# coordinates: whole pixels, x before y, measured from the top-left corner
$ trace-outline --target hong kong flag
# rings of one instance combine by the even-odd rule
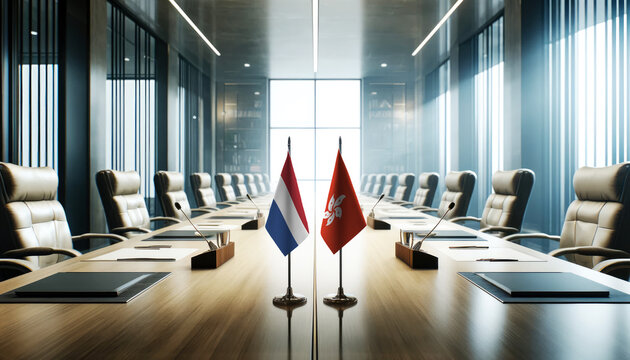
[[[321,228],[321,235],[333,254],[337,252],[363,229],[366,225],[356,194],[340,152],[338,152],[336,160],[335,167],[327,200],[325,213]]]

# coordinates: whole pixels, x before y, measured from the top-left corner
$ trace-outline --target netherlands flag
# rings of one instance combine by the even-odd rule
[[[298,246],[309,235],[309,230],[292,164],[290,155],[288,153],[276,190],[265,227],[267,231],[281,251],[285,256]]]

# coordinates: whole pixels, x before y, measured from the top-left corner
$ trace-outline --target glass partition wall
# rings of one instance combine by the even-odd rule
[[[361,155],[361,80],[270,80],[270,173],[273,190],[274,189],[286,157],[287,147],[287,137],[291,137],[291,148],[293,164],[300,188],[303,202],[309,223],[321,220],[338,149],[338,138],[342,136],[342,154],[356,191],[359,186]]]

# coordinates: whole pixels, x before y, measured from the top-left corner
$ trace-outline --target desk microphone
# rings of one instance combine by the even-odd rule
[[[257,218],[261,213],[261,211],[260,210],[251,197],[249,193],[246,194],[247,200],[248,198],[251,203],[252,201],[252,204],[256,207],[257,211]]]
[[[192,221],[190,219],[182,209],[182,208],[179,202],[175,202],[175,206],[177,210],[181,211],[188,221],[196,231],[195,235],[199,234],[206,242],[211,250],[218,250],[217,246],[206,238],[201,231],[199,231]]]
[[[427,237],[431,236],[433,232],[449,212],[454,208],[455,204],[456,203],[452,202],[448,205],[448,209],[446,211],[433,228],[422,238],[420,242],[416,243],[413,247],[413,250],[420,250],[420,248],[423,242]],[[413,243],[413,238],[412,241]]]
[[[384,198],[385,195],[386,194],[382,193],[375,204],[374,205],[369,214],[369,216],[374,217],[375,217],[374,213],[374,209],[379,202]]]

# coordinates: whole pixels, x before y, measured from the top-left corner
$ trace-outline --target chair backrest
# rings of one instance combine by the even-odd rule
[[[376,178],[376,174],[368,174],[367,179],[366,187],[364,191],[366,193],[372,193],[375,184]]]
[[[150,229],[150,220],[148,211],[143,197],[139,192],[141,182],[138,173],[134,171],[101,170],[96,175],[96,182],[99,193],[106,217],[107,223],[110,230],[119,227],[138,227]]]
[[[217,190],[222,201],[232,201],[236,200],[236,195],[232,186],[232,178],[229,174],[225,173],[220,173],[215,176],[215,181],[217,186]]]
[[[263,179],[263,183],[265,188],[265,192],[271,192],[270,179],[268,174],[264,173],[263,175],[262,173]]]
[[[385,174],[376,174],[375,177],[375,181],[371,193],[376,196],[380,196],[383,192],[383,190],[385,183]]]
[[[455,171],[448,173],[445,179],[446,191],[443,193],[437,214],[440,217],[444,215],[447,210],[450,203],[454,201],[455,205],[454,208],[446,215],[445,219],[450,219],[456,217],[466,216],[472,194],[475,186],[476,176],[474,172],[470,171]]]
[[[265,188],[264,182],[263,175],[259,173],[255,174],[254,175],[255,179],[255,183],[257,187],[258,192],[262,194],[267,192]]]
[[[493,174],[492,180],[492,184],[494,192],[487,199],[480,223],[481,228],[492,226],[499,226],[512,227],[520,230],[525,212],[535,179],[534,172],[528,169],[518,169],[509,171],[498,171]]]
[[[576,198],[568,207],[561,235],[560,248],[579,246],[596,246],[622,250],[630,252],[630,164],[629,162],[606,167],[597,168],[585,167],[578,169],[574,175],[573,182]],[[604,259],[603,258],[580,255],[566,255],[567,259],[583,266],[592,267]]]
[[[233,174],[232,175],[232,183],[237,197],[244,197],[247,193],[248,190],[245,184],[245,178],[243,174],[239,173],[235,173]]]
[[[206,173],[194,173],[190,175],[190,180],[197,207],[216,207],[216,199],[214,191],[211,186],[211,178],[210,174]]]
[[[20,166],[8,163],[0,163],[0,204],[1,208],[0,239],[0,252],[30,247],[50,247],[72,249],[72,240],[64,209],[56,199],[58,183],[58,177],[54,170],[48,167],[33,168]],[[59,261],[58,255],[28,257],[27,259],[41,267],[50,265]]]
[[[184,176],[181,172],[159,171],[154,176],[154,183],[157,197],[165,216],[177,218],[181,220],[185,220],[185,217],[182,213],[183,210],[187,216],[191,217],[191,208],[186,194],[184,190]],[[176,201],[180,204],[182,211],[178,210],[175,206]]]
[[[249,194],[253,196],[259,195],[258,194],[258,187],[256,186],[255,179],[254,175],[250,173],[244,175],[246,188]]]
[[[395,193],[397,185],[398,178],[398,174],[391,173],[386,175],[385,179],[385,183],[383,189],[383,193],[387,196],[392,197]]]
[[[439,180],[439,174],[434,172],[429,172],[420,174],[418,184],[419,186],[415,194],[413,202],[415,206],[422,206],[431,207],[434,199]]]
[[[408,201],[409,200],[415,179],[415,175],[410,173],[401,174],[398,178],[398,185],[394,194],[393,198],[396,200]]]

